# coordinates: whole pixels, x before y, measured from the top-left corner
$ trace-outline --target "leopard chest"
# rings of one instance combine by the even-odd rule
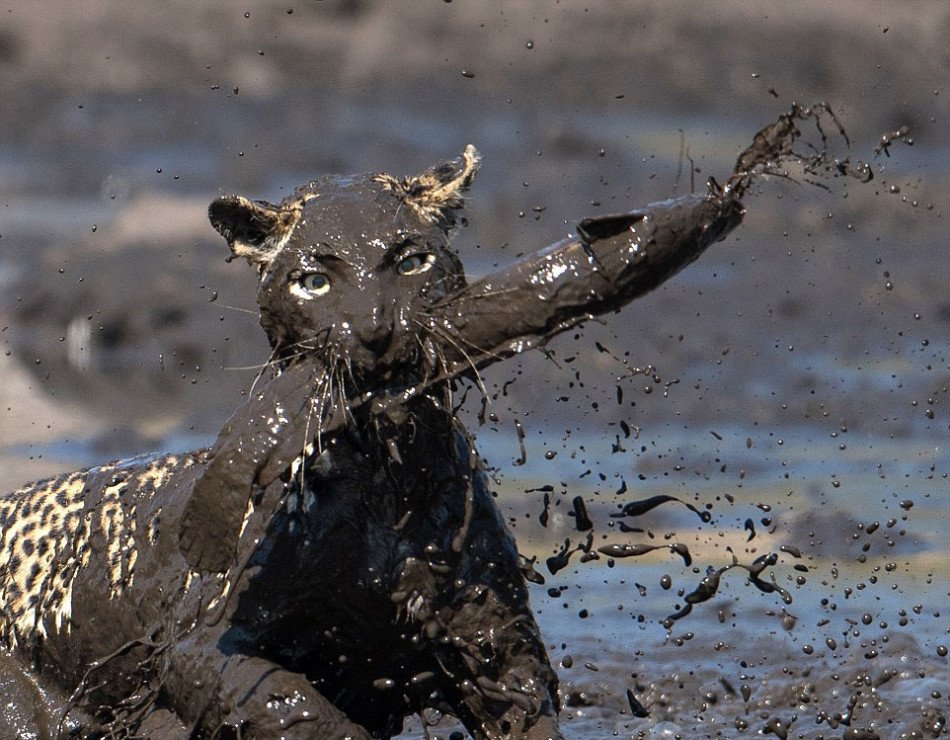
[[[424,476],[416,466],[410,475],[394,467],[384,458],[339,442],[310,462],[302,477],[298,477],[278,513],[272,517],[248,568],[248,579],[231,618],[236,638],[301,662],[309,655],[340,652],[351,655],[362,646],[379,656],[378,642],[410,639],[420,629],[416,618],[423,602],[447,595],[456,579],[459,556],[450,546],[464,515],[465,482],[456,475],[454,459],[431,459]]]

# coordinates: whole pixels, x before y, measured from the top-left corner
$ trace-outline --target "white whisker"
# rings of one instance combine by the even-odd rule
[[[483,396],[487,398],[489,394],[475,362],[465,350],[459,341],[446,329],[436,324],[427,326],[421,322],[417,321],[419,325],[429,329],[438,336],[446,340],[452,344],[463,357],[471,368],[474,374],[476,383]]]
[[[255,310],[248,309],[241,307],[233,306],[226,304],[219,304],[223,307],[237,312],[247,313],[259,318],[260,316],[260,312]]]

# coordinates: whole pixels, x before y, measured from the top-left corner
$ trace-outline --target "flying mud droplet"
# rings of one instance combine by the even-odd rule
[[[565,539],[564,543],[560,550],[553,556],[547,558],[546,563],[549,572],[554,575],[559,571],[566,567],[569,563],[571,555],[581,547],[571,549],[571,539]]]
[[[638,718],[645,718],[649,716],[649,713],[645,706],[637,699],[630,689],[626,689],[626,696],[632,715]]]
[[[544,576],[537,572],[534,566],[537,561],[537,556],[532,556],[530,559],[520,554],[520,569],[525,579],[529,582],[544,586],[545,582]]]
[[[744,529],[750,533],[747,538],[747,542],[752,540],[756,535],[753,519],[747,518],[744,524]]]
[[[707,523],[711,521],[712,517],[711,513],[707,511],[702,511],[693,505],[675,497],[663,494],[651,497],[638,501],[630,502],[624,505],[620,512],[611,514],[611,517],[615,518],[632,517],[639,516],[648,512],[654,508],[668,502],[676,502],[685,506],[696,514],[703,522]]]
[[[722,575],[733,568],[739,568],[747,571],[749,582],[763,593],[778,593],[785,604],[791,604],[793,600],[791,594],[776,583],[774,578],[770,581],[761,580],[760,575],[765,568],[776,564],[778,560],[777,554],[769,553],[756,558],[751,565],[742,564],[735,559],[733,563],[717,569],[708,568],[706,575],[693,591],[686,595],[684,599],[686,603],[683,608],[667,617],[663,624],[668,625],[686,616],[691,612],[693,605],[709,600],[718,592]]]
[[[579,532],[583,532],[593,529],[593,524],[588,514],[585,503],[582,496],[578,495],[573,500],[573,513],[575,520],[575,527]]]
[[[784,167],[785,162],[795,162],[803,169],[805,182],[827,189],[825,185],[810,178],[821,177],[848,176],[867,183],[873,178],[873,172],[867,163],[861,161],[853,162],[847,156],[842,159],[834,157],[829,150],[829,136],[825,129],[829,120],[850,151],[850,141],[842,125],[827,103],[817,103],[809,107],[793,104],[788,112],[779,116],[777,120],[761,129],[755,136],[752,144],[739,155],[732,175],[725,186],[724,191],[734,191],[739,198],[746,192],[755,178],[761,175],[777,176],[792,180],[796,179]],[[795,142],[803,138],[803,133],[797,124],[812,121],[820,141],[814,143],[805,141],[806,151],[795,151]],[[718,187],[714,180],[710,186]]]
[[[913,140],[910,136],[910,128],[906,125],[902,125],[897,130],[882,135],[879,143],[873,150],[876,157],[880,156],[883,152],[884,156],[890,157],[890,147],[896,140],[909,146],[913,146]]]
[[[782,627],[785,631],[790,632],[793,630],[798,621],[798,617],[787,612],[784,607],[781,611],[781,621]]]
[[[668,549],[670,552],[680,556],[688,568],[692,563],[692,558],[687,547],[683,544],[675,543],[670,545],[620,544],[615,543],[606,545],[599,547],[597,551],[602,554],[616,558],[637,557],[656,550]]]
[[[523,427],[520,421],[516,419],[515,424],[519,445],[520,457],[512,463],[516,466],[523,466],[527,461],[525,443],[524,445],[525,433]]]

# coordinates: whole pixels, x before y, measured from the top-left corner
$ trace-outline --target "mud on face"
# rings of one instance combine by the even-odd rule
[[[273,360],[282,362],[313,354],[322,355],[327,367],[344,366],[350,374],[367,375],[434,362],[431,343],[420,337],[426,310],[466,284],[461,261],[447,245],[466,191],[477,171],[480,157],[470,145],[459,158],[436,166],[414,177],[397,178],[384,174],[345,177],[329,176],[314,180],[277,205],[232,196],[216,200],[208,210],[213,226],[227,239],[234,255],[244,257],[260,271],[259,303],[262,323],[274,351]]]

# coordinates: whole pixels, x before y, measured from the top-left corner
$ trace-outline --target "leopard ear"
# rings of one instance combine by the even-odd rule
[[[413,177],[397,178],[387,174],[375,175],[373,179],[395,195],[421,219],[429,223],[436,223],[448,229],[455,223],[455,212],[464,206],[463,194],[470,186],[479,169],[481,157],[476,148],[469,143],[459,158],[439,164]]]
[[[216,199],[210,204],[208,214],[212,225],[227,241],[234,255],[246,258],[250,264],[262,269],[268,265],[289,237],[300,217],[301,209],[299,204],[275,205],[262,201],[251,201],[240,196],[229,196]]]

